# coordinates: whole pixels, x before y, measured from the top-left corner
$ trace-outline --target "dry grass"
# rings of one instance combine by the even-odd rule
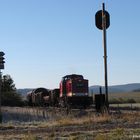
[[[138,121],[138,118],[140,118],[140,112],[132,112],[130,113],[121,114],[120,116],[120,120],[121,119],[128,122],[134,122]]]
[[[140,114],[140,112],[134,112],[134,111],[118,113],[117,112],[110,115],[106,114],[103,115],[99,114],[94,114],[96,113],[91,111],[89,112],[76,112],[72,112],[68,115],[61,114],[61,112],[59,111],[52,112],[47,110],[47,116],[53,117],[53,119],[51,119],[44,121],[38,121],[24,122],[17,124],[11,122],[0,125],[1,134],[0,136],[0,140],[48,140],[60,139],[65,140],[88,140],[92,139],[99,140],[110,140],[108,139],[115,140],[123,140],[132,138],[133,134],[138,135],[140,134],[140,129],[138,129]],[[11,133],[7,135],[2,135],[2,131],[8,130],[10,133],[12,129],[15,134],[15,135]],[[27,130],[26,134],[21,131],[23,130]],[[21,130],[17,135],[17,130]],[[28,134],[27,131],[30,131]],[[37,111],[41,112],[40,110]],[[130,128],[128,127],[131,126]],[[130,130],[131,127],[131,132]],[[44,132],[41,131],[43,130]]]
[[[134,99],[137,103],[140,103],[140,92],[129,92],[127,93],[109,93],[109,100],[122,98],[122,99],[126,100],[130,99]]]
[[[52,127],[67,126],[74,126],[85,125],[89,125],[99,123],[105,123],[110,121],[111,120],[111,116],[107,114],[102,115],[98,115],[98,116],[94,114],[90,115],[81,117],[77,117],[79,118],[69,115],[71,116],[65,116],[53,121],[51,121],[41,124],[40,127]]]
[[[29,134],[23,136],[22,140],[38,140],[38,138],[34,135],[31,134],[31,133],[27,133]]]

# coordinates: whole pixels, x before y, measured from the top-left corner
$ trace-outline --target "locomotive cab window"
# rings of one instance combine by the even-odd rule
[[[84,84],[81,83],[77,84],[77,87],[83,87],[83,85]]]

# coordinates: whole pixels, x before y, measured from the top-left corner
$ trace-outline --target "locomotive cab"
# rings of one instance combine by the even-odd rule
[[[66,75],[66,76],[62,78],[62,80],[60,84],[60,99],[61,97],[64,101],[64,103],[69,105],[76,106],[89,106],[91,104],[92,98],[88,96],[88,80],[83,78],[83,76],[81,75],[71,74],[73,75]]]

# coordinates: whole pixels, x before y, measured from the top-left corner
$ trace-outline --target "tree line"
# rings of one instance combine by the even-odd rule
[[[4,106],[23,106],[24,104],[24,100],[23,102],[22,98],[21,94],[17,93],[17,89],[16,88],[13,80],[10,75],[3,75],[1,79],[1,104]]]

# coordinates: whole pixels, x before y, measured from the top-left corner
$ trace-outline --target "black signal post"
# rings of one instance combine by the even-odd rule
[[[109,13],[105,10],[105,5],[103,2],[102,6],[102,10],[98,11],[95,16],[95,20],[96,24],[95,22],[97,28],[101,30],[103,30],[103,40],[104,56],[104,70],[105,86],[105,96],[106,94],[105,98],[105,102],[107,109],[109,108],[108,97],[108,82],[107,67],[107,49],[106,34],[106,30],[110,25],[110,17]]]
[[[2,80],[2,76],[1,69],[4,69],[4,65],[5,61],[4,60],[5,58],[4,57],[5,53],[4,52],[0,52],[0,123],[2,123],[2,116],[1,103],[1,92]]]

